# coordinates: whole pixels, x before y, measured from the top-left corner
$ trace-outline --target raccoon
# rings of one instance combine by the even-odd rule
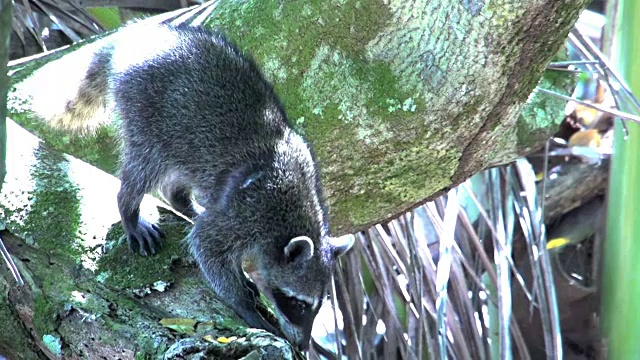
[[[140,217],[139,206],[145,193],[157,188],[176,210],[194,219],[194,225],[188,237],[189,246],[208,282],[217,295],[251,326],[284,335],[290,342],[303,349],[308,346],[313,321],[326,294],[327,286],[338,257],[350,248],[353,238],[334,238],[329,236],[327,214],[317,167],[309,145],[290,126],[280,100],[251,57],[244,54],[222,33],[191,26],[150,25],[139,23],[124,28],[92,50],[90,64],[73,97],[68,100],[63,111],[49,119],[51,126],[84,132],[94,127],[95,115],[112,107],[120,124],[121,152],[120,178],[121,186],[117,199],[123,227],[131,249],[143,255],[155,254],[161,247],[163,234],[159,226]],[[256,310],[256,301],[261,292],[275,305],[280,331]]]

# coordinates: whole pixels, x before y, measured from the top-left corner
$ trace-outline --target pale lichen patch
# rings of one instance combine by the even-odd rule
[[[277,83],[282,83],[286,81],[288,73],[286,68],[283,64],[280,58],[274,54],[270,54],[263,62],[263,70],[265,74],[272,82]]]
[[[338,50],[333,49],[326,45],[321,45],[317,50],[303,79],[301,88],[302,96],[311,112],[322,117],[328,107],[337,107],[339,120],[346,123],[356,124],[356,134],[359,140],[369,143],[379,140],[385,140],[390,135],[386,125],[367,111],[368,104],[373,96],[370,87],[370,82],[363,79],[359,75],[353,61]]]

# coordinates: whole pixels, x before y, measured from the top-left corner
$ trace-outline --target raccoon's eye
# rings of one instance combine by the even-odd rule
[[[304,314],[308,306],[306,303],[297,299],[292,299],[291,301],[292,307],[294,307],[300,314]]]
[[[277,307],[282,314],[288,318],[290,322],[297,325],[306,324],[313,320],[314,312],[311,304],[293,297],[285,295],[281,290],[274,290],[273,293]]]

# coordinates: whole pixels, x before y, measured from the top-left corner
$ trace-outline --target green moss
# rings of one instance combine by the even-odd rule
[[[482,107],[486,105],[487,100],[485,96],[481,95],[477,95],[469,99],[469,101],[463,104],[460,110],[461,110],[454,119],[454,120],[450,122],[451,130],[456,131],[467,128],[466,122],[470,119],[474,119],[478,117]]]
[[[410,202],[418,196],[424,191],[426,186],[431,191],[436,191],[443,187],[444,183],[434,183],[433,179],[444,179],[448,180],[452,173],[443,173],[441,169],[454,169],[460,154],[459,152],[453,151],[448,154],[444,151],[436,151],[423,146],[417,146],[407,149],[398,149],[397,156],[393,160],[389,160],[384,164],[385,174],[383,189],[390,195],[394,196],[394,201]],[[437,158],[442,160],[436,167],[430,169],[426,168],[421,171],[413,171],[405,165],[415,163],[426,158]]]
[[[423,116],[426,109],[421,98],[402,90],[396,77],[385,63],[379,61],[367,62],[361,59],[351,59],[344,54],[327,46],[320,46],[311,62],[300,87],[301,99],[295,111],[303,111],[305,133],[314,134],[309,140],[319,149],[319,157],[326,159],[320,152],[324,149],[333,151],[336,144],[318,143],[316,139],[332,139],[331,134],[338,128],[342,129],[344,134],[352,132],[355,136],[353,139],[341,138],[348,143],[341,145],[359,147],[362,143],[371,144],[384,141],[393,137],[394,128],[399,125],[398,130],[403,126],[400,122],[407,122],[407,118],[418,119]],[[306,106],[306,111],[301,107]]]
[[[517,124],[517,135],[518,147],[520,151],[530,150],[534,146],[550,136],[557,131],[557,128],[564,118],[564,110],[566,101],[551,95],[535,92],[524,107]],[[563,94],[570,94],[572,90],[576,86],[577,78],[574,74],[567,72],[551,70],[546,70],[539,81],[538,87],[554,91]],[[553,61],[563,61],[567,59],[566,52],[564,48],[554,57]]]
[[[34,301],[34,311],[33,318],[34,326],[40,335],[57,333],[57,320],[59,316],[66,313],[72,308],[82,309],[84,312],[97,315],[103,314],[109,312],[108,303],[99,296],[94,295],[84,289],[77,287],[82,284],[74,275],[58,270],[63,269],[69,269],[73,271],[83,271],[77,268],[74,269],[74,265],[61,263],[53,269],[46,267],[38,273],[38,278],[36,278],[43,292],[35,292]],[[65,262],[58,255],[57,261]],[[38,261],[45,262],[44,258]]]
[[[333,210],[332,217],[340,228],[340,223],[348,221],[357,224],[365,224],[373,218],[388,218],[396,214],[379,212],[383,209],[400,205],[405,208],[414,204],[416,199],[424,198],[426,194],[434,193],[448,185],[462,153],[456,149],[440,150],[431,149],[427,146],[416,146],[406,149],[402,148],[402,144],[397,144],[398,148],[394,152],[396,156],[381,163],[372,160],[352,169],[356,178],[354,187],[360,189],[367,189],[367,191],[340,197],[330,205]],[[376,183],[358,183],[359,179],[375,179]],[[424,166],[416,169],[410,165],[423,160]],[[424,159],[439,159],[439,162],[425,162]],[[371,166],[372,162],[377,166]]]
[[[332,138],[328,136],[337,128],[354,131],[356,147],[359,142],[370,144],[387,140],[393,137],[393,129],[400,121],[406,121],[408,112],[411,118],[419,118],[426,110],[422,98],[402,90],[398,80],[387,64],[381,61],[367,61],[360,58],[351,58],[338,50],[325,46],[319,46],[304,76],[300,89],[301,99],[293,112],[300,111],[305,119],[304,128],[314,134],[316,138]]]
[[[162,230],[166,235],[162,250],[154,256],[143,257],[130,251],[124,239],[124,233],[120,224],[113,226],[107,234],[107,241],[114,243],[122,243],[118,246],[115,246],[98,260],[96,274],[102,282],[114,287],[126,289],[136,289],[148,286],[159,280],[167,282],[174,282],[175,278],[171,268],[172,262],[176,255],[186,256],[185,250],[180,241],[186,234],[184,225],[179,222],[169,223],[161,221]]]
[[[54,304],[47,298],[40,294],[35,294],[34,303],[33,324],[38,334],[43,334],[53,333],[56,328],[56,320],[59,307]]]
[[[70,154],[87,162],[112,175],[117,173],[118,166],[119,146],[117,130],[114,126],[103,126],[97,129],[95,133],[79,135],[74,134],[47,126],[43,120],[32,114],[29,110],[28,105],[18,103],[17,99],[24,99],[25,94],[15,92],[10,95],[15,100],[10,102],[9,111],[10,117],[26,129],[35,134],[46,142],[47,146],[60,152]]]
[[[116,323],[113,318],[108,316],[100,317],[101,325],[108,330],[100,332],[100,333],[97,339],[100,343],[112,347],[121,346],[120,338],[124,337],[127,338],[135,338],[139,332],[135,325],[126,325],[125,323],[132,319],[120,319]],[[120,306],[119,301],[117,306]]]
[[[388,7],[381,3],[354,1],[356,0],[333,1],[291,2],[284,4],[254,0],[240,3],[229,1],[220,3],[206,25],[221,28],[237,43],[243,48],[250,49],[257,58],[262,60],[273,54],[280,54],[284,63],[304,63],[310,60],[317,44],[324,42],[328,45],[348,53],[363,52],[365,46],[382,28],[391,17]],[[281,54],[275,50],[285,50]],[[266,33],[271,37],[265,40]],[[310,38],[318,42],[309,42]],[[285,67],[291,70],[290,64]],[[300,49],[308,49],[300,53]],[[295,53],[295,58],[290,56]]]
[[[32,199],[28,214],[24,219],[21,231],[40,248],[57,254],[63,257],[78,259],[83,252],[78,233],[81,221],[80,206],[78,198],[78,188],[68,177],[66,167],[68,163],[62,155],[47,151],[40,148],[35,151],[36,165],[30,169],[30,174],[35,184],[34,189],[31,193]]]
[[[13,306],[7,306],[5,300],[9,299],[7,292],[8,289],[3,286],[7,284],[0,281],[0,296],[3,298],[0,301],[0,328],[5,329],[11,329],[11,331],[0,331],[0,344],[11,344],[14,352],[25,355],[31,352],[32,343],[30,343],[30,337],[22,322],[18,320],[17,314],[13,312]]]
[[[303,80],[301,88],[303,103],[308,106],[307,112],[311,112],[310,118],[316,117],[324,122],[328,118],[336,119],[343,123],[356,125],[356,134],[359,140],[370,142],[374,139],[382,139],[389,135],[386,123],[374,115],[367,113],[367,105],[372,102],[372,93],[369,88],[368,74],[363,74],[363,67],[348,58],[338,51],[331,50],[328,46],[320,46]],[[377,107],[384,105],[380,102]]]
[[[351,119],[369,99],[354,95],[367,93],[356,87],[363,84],[363,79],[354,74],[346,63],[346,59],[364,58],[364,46],[378,33],[389,17],[388,10],[383,4],[372,4],[355,1],[321,2],[323,1],[291,3],[281,6],[274,2],[248,1],[241,4],[234,2],[221,3],[207,25],[213,27],[221,27],[241,48],[246,49],[255,57],[282,97],[289,116],[293,119],[306,119],[299,124],[304,125],[308,123],[310,114],[326,115],[325,106],[330,99],[324,98],[327,94],[333,94],[335,99],[343,94],[331,90],[339,89],[343,92],[343,87],[326,84],[320,90],[314,77],[309,76],[310,71],[318,70],[319,61],[330,60],[342,64],[328,70],[336,72],[335,82],[343,76],[354,85],[344,101],[339,102],[339,106],[345,119]],[[270,38],[266,42],[265,34],[269,34]],[[320,75],[326,75],[321,71]]]
[[[144,357],[139,357],[142,359],[151,359],[160,357],[168,350],[168,346],[165,341],[160,342],[156,339],[140,335],[142,336],[138,336],[138,343],[140,351],[136,356],[137,359],[139,354],[144,354]]]

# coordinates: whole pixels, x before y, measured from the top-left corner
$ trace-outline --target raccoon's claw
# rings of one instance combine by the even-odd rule
[[[133,231],[127,231],[127,239],[131,250],[135,253],[139,253],[143,256],[152,255],[159,251],[162,247],[162,243],[161,239],[165,237],[164,233],[160,229],[157,225],[148,222],[142,219],[139,219],[137,226]]]

